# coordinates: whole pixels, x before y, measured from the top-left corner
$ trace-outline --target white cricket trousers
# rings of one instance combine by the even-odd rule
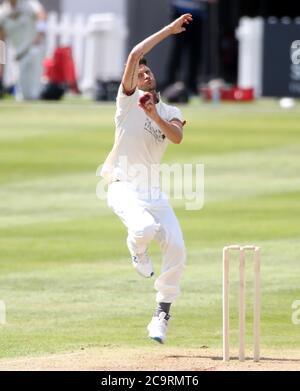
[[[43,70],[44,45],[36,45],[31,48],[24,58],[19,61],[19,79],[17,87],[17,98],[27,100],[36,100],[39,98],[42,87],[41,79]]]
[[[181,229],[175,214],[165,194],[161,193],[161,197],[150,197],[135,188],[133,184],[129,182],[122,181],[111,183],[108,188],[107,199],[108,205],[121,220],[128,230],[127,244],[131,256],[145,252],[153,239],[157,241],[162,251],[162,263],[161,272],[154,285],[157,292],[156,299],[157,303],[172,303],[180,295],[180,281],[185,267],[186,259],[186,253],[184,241]]]

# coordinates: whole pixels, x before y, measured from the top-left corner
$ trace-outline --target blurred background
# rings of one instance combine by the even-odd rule
[[[300,65],[291,62],[291,44],[300,37],[300,3],[290,0],[278,3],[268,0],[156,0],[150,2],[135,0],[90,0],[74,2],[70,0],[40,0],[46,14],[45,24],[39,24],[36,31],[44,33],[41,94],[38,98],[49,99],[60,99],[68,92],[79,94],[98,100],[114,100],[128,52],[135,44],[159,29],[184,12],[192,12],[195,20],[185,36],[177,36],[165,41],[149,55],[149,61],[158,81],[159,87],[169,101],[186,102],[193,96],[200,94],[205,100],[241,100],[251,101],[260,96],[283,97],[300,97]],[[17,22],[15,26],[5,24],[5,11],[2,11],[2,31],[6,29],[7,54],[6,65],[2,73],[2,96],[6,93],[12,93],[22,100],[22,87],[16,88],[21,73],[36,73],[40,80],[39,70],[30,71],[27,54],[27,67],[22,65],[26,58],[16,61],[14,40],[22,40],[14,35],[21,35]],[[27,0],[14,0],[16,8]],[[2,1],[2,9],[11,1]]]

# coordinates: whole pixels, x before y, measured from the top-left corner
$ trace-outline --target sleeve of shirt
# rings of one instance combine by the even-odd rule
[[[176,107],[172,106],[169,111],[168,116],[168,121],[170,121],[176,119],[177,119],[182,122],[184,121],[183,118],[181,111]]]
[[[137,105],[140,93],[139,95],[139,91],[137,88],[135,91],[132,95],[127,95],[124,93],[122,83],[119,88],[118,94],[117,97],[117,109],[122,110],[122,111],[125,110],[129,109],[133,104]]]

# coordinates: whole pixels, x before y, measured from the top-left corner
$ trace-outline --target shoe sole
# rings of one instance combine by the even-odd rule
[[[148,333],[149,338],[161,344],[164,344],[164,340],[160,337],[156,336],[152,336],[150,335],[150,331],[148,327],[147,328],[148,331],[149,335]]]
[[[149,338],[161,344],[164,344],[164,342],[161,338],[157,337],[151,337]]]
[[[150,276],[146,276],[139,271],[139,270],[135,268],[135,269],[139,275],[143,277],[148,279],[154,276],[154,272],[152,272]]]
[[[149,278],[153,277],[154,276],[154,272],[150,273],[152,274],[148,276],[146,276],[140,272],[137,268],[137,263],[134,261],[132,261],[132,264],[134,268],[140,276],[141,276],[148,279]]]

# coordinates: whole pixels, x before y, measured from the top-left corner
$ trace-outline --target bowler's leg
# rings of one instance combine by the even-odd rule
[[[160,227],[160,224],[157,223],[147,207],[147,202],[138,198],[138,194],[127,188],[125,183],[115,183],[110,186],[108,194],[108,204],[110,207],[121,220],[126,227],[128,232],[127,241],[128,248],[132,258],[133,265],[139,273],[145,277],[151,277],[153,274],[153,269],[151,261],[147,253],[147,249]]]
[[[155,289],[158,291],[156,299],[157,303],[173,303],[180,294],[180,282],[185,268],[186,260],[186,252],[185,245],[181,229],[175,213],[170,205],[166,205],[164,208],[160,209],[158,214],[155,215],[162,228],[157,233],[155,238],[158,242],[162,251],[163,262],[162,263],[161,273],[155,282]]]
[[[153,212],[161,227],[157,233],[155,238],[160,245],[162,251],[163,259],[161,273],[155,282],[155,288],[157,291],[156,302],[157,300],[157,307],[153,317],[147,328],[148,329],[149,337],[163,344],[166,338],[168,323],[170,317],[169,313],[171,304],[176,300],[180,293],[180,281],[185,267],[186,259],[186,251],[182,233],[178,221],[172,208],[165,202],[163,207],[158,210]]]

